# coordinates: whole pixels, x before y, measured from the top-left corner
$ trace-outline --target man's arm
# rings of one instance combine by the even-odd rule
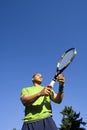
[[[22,96],[20,97],[22,98],[20,98],[24,106],[27,106],[31,104],[37,100],[40,96],[40,93],[36,93],[38,94],[35,94],[31,96],[30,96],[26,94]]]
[[[63,89],[64,89],[65,78],[61,73],[59,76],[58,74],[57,80],[59,83],[59,90],[57,94],[56,93],[52,93],[52,94],[51,98],[53,102],[54,101],[56,103],[61,103],[63,99],[64,95]]]
[[[40,96],[46,96],[50,95],[51,88],[49,87],[44,87],[40,92],[31,96],[30,96],[26,94],[22,96],[21,95],[21,100],[24,106],[28,106],[35,102]]]
[[[64,95],[64,93],[62,92],[58,92],[57,94],[55,93],[52,94],[51,98],[53,102],[60,104],[62,102]]]

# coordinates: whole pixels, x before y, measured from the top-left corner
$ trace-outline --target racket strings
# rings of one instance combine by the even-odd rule
[[[63,55],[60,60],[57,66],[59,69],[60,70],[69,64],[74,56],[74,51],[72,50],[68,52]]]

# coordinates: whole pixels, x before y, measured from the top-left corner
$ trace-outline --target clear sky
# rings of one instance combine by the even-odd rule
[[[65,95],[62,103],[59,105],[52,103],[53,113],[53,117],[58,127],[61,122],[62,116],[60,113],[64,108],[66,104],[66,106],[72,106],[77,113],[80,112],[80,117],[83,117],[83,120],[87,122],[87,73],[87,69],[86,71],[87,65],[87,28],[87,0],[24,0],[26,1],[20,0],[1,0],[0,3],[0,100],[1,98],[0,107],[1,105],[0,114],[0,130],[12,130],[13,128],[17,128],[17,130],[21,130],[22,125],[23,121],[22,120],[24,116],[24,108],[20,101],[20,94],[23,87],[32,86],[32,82],[31,79],[33,74],[37,72],[42,73],[44,79],[42,85],[48,85],[53,77],[55,70],[56,64],[61,54],[66,50],[72,47],[76,48],[78,53],[75,59],[69,67],[63,73],[65,76],[66,80],[64,93]],[[58,83],[55,83],[54,91],[58,92]]]

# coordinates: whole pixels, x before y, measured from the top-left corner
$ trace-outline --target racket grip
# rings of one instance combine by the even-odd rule
[[[53,79],[49,85],[49,86],[53,87],[55,83],[55,81]]]

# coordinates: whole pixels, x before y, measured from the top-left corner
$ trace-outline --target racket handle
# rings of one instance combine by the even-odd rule
[[[53,87],[55,83],[55,81],[53,79],[49,85],[49,86]]]

